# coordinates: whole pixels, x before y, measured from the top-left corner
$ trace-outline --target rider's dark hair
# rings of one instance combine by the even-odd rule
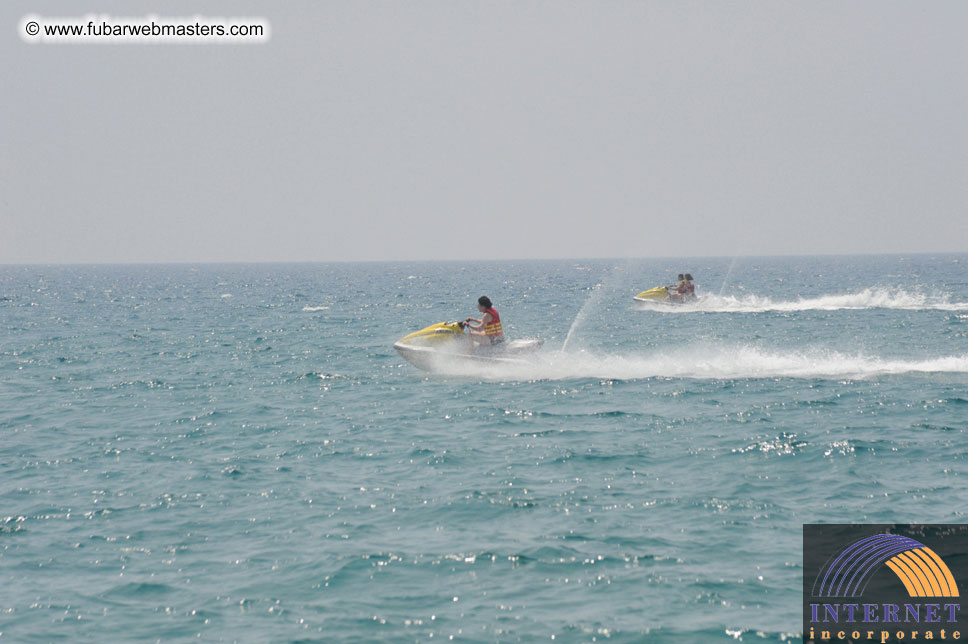
[[[686,275],[685,273],[685,279],[689,281],[693,281],[693,278],[691,274],[687,273]]]
[[[677,278],[678,280],[682,280],[684,279],[684,275],[679,273]]]
[[[478,304],[487,308],[492,308],[492,303],[488,296],[481,296],[478,300]]]

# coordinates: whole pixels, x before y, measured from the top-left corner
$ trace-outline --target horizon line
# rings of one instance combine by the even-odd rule
[[[968,250],[960,251],[867,252],[845,253],[791,253],[772,255],[753,254],[676,256],[670,255],[630,257],[572,257],[473,259],[353,259],[331,260],[236,260],[214,261],[182,260],[158,261],[85,261],[0,263],[0,267],[52,267],[85,266],[174,266],[261,265],[330,264],[461,263],[569,261],[613,261],[727,259],[747,258],[752,259],[770,259],[792,257],[866,257],[889,256],[956,255],[968,255]]]

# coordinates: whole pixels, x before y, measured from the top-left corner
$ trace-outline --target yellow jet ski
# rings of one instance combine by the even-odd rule
[[[466,326],[464,322],[440,322],[405,336],[395,343],[394,347],[403,358],[418,368],[428,371],[434,371],[463,362],[487,364],[518,363],[527,363],[521,358],[537,351],[544,344],[542,339],[520,339],[502,342],[496,345],[480,345],[464,332]]]
[[[642,292],[633,297],[637,301],[648,302],[669,300],[670,293],[668,287],[664,286],[658,286]]]
[[[680,295],[672,290],[676,287],[658,286],[640,293],[633,298],[636,302],[669,304],[676,305],[683,304],[695,301],[697,299],[695,295]]]

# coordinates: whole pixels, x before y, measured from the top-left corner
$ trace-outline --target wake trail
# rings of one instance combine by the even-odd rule
[[[791,300],[774,300],[769,297],[753,295],[731,296],[704,294],[695,302],[679,305],[656,303],[637,303],[638,309],[675,313],[706,312],[739,313],[818,311],[879,309],[909,310],[968,311],[968,302],[951,302],[950,296],[942,294],[929,295],[917,292],[901,292],[880,288],[870,288],[857,292]]]
[[[670,353],[659,353],[648,355],[614,355],[583,352],[540,354],[529,360],[497,365],[476,364],[469,361],[440,362],[435,370],[447,374],[503,381],[546,380],[562,380],[592,378],[627,380],[656,378],[723,379],[796,378],[830,380],[845,379],[866,379],[884,376],[912,374],[968,374],[968,354],[944,356],[915,360],[843,353],[825,349],[798,351],[778,351],[749,346],[714,346]]]

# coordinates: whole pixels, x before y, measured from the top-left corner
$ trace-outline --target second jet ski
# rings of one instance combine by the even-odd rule
[[[697,301],[697,296],[689,294],[681,295],[674,290],[674,287],[658,286],[635,295],[633,299],[638,302],[678,305],[691,303]]]
[[[642,302],[665,302],[669,301],[670,294],[669,287],[665,286],[657,286],[640,293],[634,297],[634,300]]]
[[[670,286],[657,286],[636,295],[633,299],[638,302],[672,304],[683,304],[693,302],[697,299],[695,292],[695,288],[691,274],[680,274],[678,284]]]

